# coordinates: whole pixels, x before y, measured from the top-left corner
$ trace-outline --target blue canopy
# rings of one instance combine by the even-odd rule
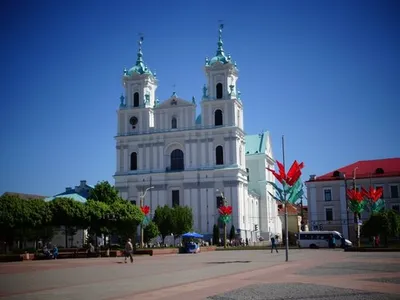
[[[190,232],[183,234],[182,237],[185,238],[203,238],[203,235],[199,234],[195,232]]]

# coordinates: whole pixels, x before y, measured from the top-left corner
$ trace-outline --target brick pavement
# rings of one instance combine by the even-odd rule
[[[44,300],[56,297],[64,299],[94,299],[98,300],[161,299],[165,300],[186,297],[193,299],[202,299],[243,287],[259,284],[286,283],[290,282],[342,288],[349,288],[373,292],[385,292],[400,295],[400,286],[393,278],[400,278],[400,257],[392,254],[385,259],[385,254],[369,253],[368,255],[334,250],[292,250],[290,254],[290,262],[285,263],[283,250],[278,254],[271,254],[267,251],[241,251],[213,252],[194,255],[174,255],[154,257],[140,257],[131,265],[120,264],[122,258],[108,259],[68,260],[6,264],[0,265],[0,299],[5,298],[12,300],[24,299],[28,300],[39,299]]]

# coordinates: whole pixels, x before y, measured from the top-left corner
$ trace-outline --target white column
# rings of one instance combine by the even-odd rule
[[[140,147],[139,150],[139,154],[137,158],[138,162],[138,169],[140,170],[144,170],[144,151],[143,147]]]
[[[235,138],[231,140],[232,157],[232,159],[233,157],[232,164],[239,164],[238,155],[238,144],[236,142],[236,138]]]
[[[159,163],[159,169],[165,170],[164,160],[163,151],[163,147],[161,146],[158,147]]]
[[[216,212],[216,194],[214,189],[213,188],[209,188],[208,191],[208,198],[207,196],[208,204],[208,212],[207,210],[209,224],[208,225],[206,233],[212,233],[212,229],[214,224],[214,216],[213,216]]]
[[[231,119],[230,121],[231,118],[229,118],[228,107],[227,102],[225,102],[223,111],[223,115],[224,119],[223,118],[224,123],[222,124],[226,125],[225,124],[227,125],[231,123]]]
[[[209,164],[210,166],[214,166],[215,165],[214,158],[215,154],[214,156],[213,142],[211,141],[209,141],[208,144],[208,158]]]
[[[225,141],[224,150],[224,163],[225,165],[229,165],[232,164],[231,160],[231,156],[230,149],[229,140],[227,140]]]
[[[123,119],[124,119],[124,124],[125,122],[124,127],[124,133],[127,133],[128,131],[128,122],[129,124],[128,120],[128,116],[125,112]]]
[[[123,164],[124,164],[123,169],[126,173],[129,169],[128,154],[128,150],[129,149],[125,148],[123,150],[124,159]]]
[[[184,158],[185,168],[190,167],[191,167],[190,161],[191,157],[190,156],[190,144],[188,143],[186,143],[185,146]]]
[[[185,189],[184,192],[184,197],[183,201],[184,200],[182,204],[185,206],[191,207],[190,206],[190,189]]]
[[[206,189],[202,188],[204,189],[201,189],[200,194],[201,194],[200,199],[202,199],[202,201],[198,204],[201,205],[201,217],[200,215],[201,223],[201,232],[206,232],[207,228],[207,217],[206,200],[207,198]]]
[[[197,189],[191,189],[190,192],[190,207],[192,208],[193,216],[193,223],[194,229],[196,232],[200,232],[199,220],[200,220],[199,216],[197,215],[199,214],[198,209],[197,193]]]
[[[117,163],[116,170],[118,172],[120,172],[122,168],[121,167],[121,150],[120,146],[117,146],[116,153],[117,155],[116,160],[117,158],[116,165]]]
[[[159,169],[158,154],[157,156],[158,147],[154,146],[153,145],[152,150],[151,165],[151,169],[154,170],[155,170]]]
[[[205,124],[210,126],[214,124],[214,115],[212,109],[212,107],[210,106],[208,106],[208,124]]]
[[[199,166],[206,165],[207,165],[206,154],[206,142],[199,142],[201,143],[200,148],[201,146],[201,162],[200,160]]]
[[[192,142],[191,142],[189,147],[190,151],[190,156],[191,156],[190,160],[191,162],[190,167],[192,167],[192,168],[196,166],[196,159],[194,151],[194,144],[192,139]]]
[[[147,170],[151,169],[150,163],[151,153],[151,147],[147,146],[145,147],[145,151],[146,161],[145,170]]]

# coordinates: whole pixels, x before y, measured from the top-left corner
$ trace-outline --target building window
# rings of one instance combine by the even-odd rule
[[[137,154],[136,152],[132,152],[130,158],[130,170],[137,170]]]
[[[136,207],[137,203],[136,200],[130,200],[131,204],[135,205]]]
[[[328,221],[333,221],[333,208],[325,208],[325,220]]]
[[[222,165],[224,164],[223,159],[223,147],[221,146],[217,146],[216,149],[216,165]]]
[[[176,129],[177,127],[177,120],[174,116],[171,121],[171,127],[172,129]]]
[[[394,205],[392,205],[392,210],[397,211],[395,212],[400,213],[400,205],[396,204]]]
[[[134,94],[133,101],[134,99],[133,104],[134,107],[139,107],[139,94],[140,93],[136,92]]]
[[[218,196],[216,197],[217,205],[217,209],[223,206],[224,206],[223,196],[222,198],[222,196]]]
[[[325,190],[324,188],[324,201],[332,201],[332,190],[330,188],[326,188]]]
[[[170,159],[171,159],[171,170],[176,170],[174,171],[180,170],[184,170],[184,156],[183,152],[179,149],[174,149],[176,150],[172,151]]]
[[[175,206],[179,206],[180,202],[179,197],[179,190],[172,190],[172,204],[173,208]]]
[[[218,83],[216,86],[216,98],[218,99],[222,99],[223,97],[223,87],[222,83]]]
[[[219,109],[217,109],[214,114],[215,114],[215,123],[214,121],[216,127],[217,126],[222,126],[223,124],[223,114],[221,110]]]
[[[247,176],[247,180],[249,183],[250,179],[249,172],[249,168],[246,168]]]
[[[382,185],[375,185],[375,189],[378,190],[378,189],[382,189],[382,197],[380,198],[384,199],[384,189]]]
[[[391,184],[390,189],[391,198],[399,198],[399,189],[398,185],[392,185]]]

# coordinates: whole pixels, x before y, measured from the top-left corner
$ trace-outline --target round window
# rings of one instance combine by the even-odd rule
[[[135,125],[138,123],[138,119],[134,116],[130,118],[130,124],[134,126]]]

